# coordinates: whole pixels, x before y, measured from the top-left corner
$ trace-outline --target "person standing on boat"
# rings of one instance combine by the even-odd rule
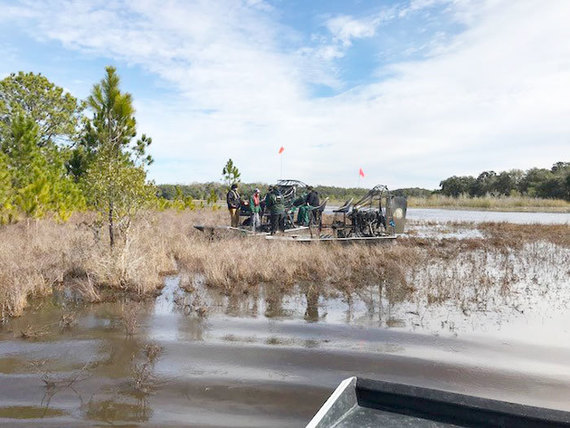
[[[228,209],[230,213],[231,223],[231,227],[239,227],[239,212],[241,201],[240,196],[238,192],[238,185],[234,183],[231,187],[227,194],[226,200],[227,200]]]
[[[261,209],[261,203],[260,190],[256,187],[250,199],[251,223],[252,229],[254,233],[261,225],[260,215]]]
[[[277,187],[273,187],[271,191],[267,195],[265,200],[267,209],[268,208],[270,212],[271,235],[274,235],[278,227],[283,233],[285,226],[284,228],[285,220],[285,209],[282,196],[279,191]]]
[[[308,190],[309,192],[306,198],[306,204],[311,208],[310,211],[311,219],[313,223],[314,224],[318,223],[318,219],[317,216],[318,214],[316,209],[315,208],[320,206],[320,201],[319,197],[318,192],[311,187],[309,185]]]

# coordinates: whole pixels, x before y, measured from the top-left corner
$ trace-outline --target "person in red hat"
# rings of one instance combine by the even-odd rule
[[[261,201],[260,190],[256,187],[251,197],[249,203],[251,214],[251,224],[253,232],[260,228],[261,224],[260,216],[261,208]]]

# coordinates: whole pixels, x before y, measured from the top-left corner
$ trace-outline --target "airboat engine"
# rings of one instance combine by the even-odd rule
[[[372,189],[360,200],[352,205],[352,200],[348,201],[341,207],[334,211],[335,217],[333,224],[334,235],[339,238],[358,237],[373,237],[403,233],[405,226],[405,222],[407,207],[407,198],[399,196],[392,196],[385,185],[377,185]]]
[[[349,215],[350,220],[351,220],[356,232],[359,236],[367,236],[365,237],[377,236],[381,233],[386,231],[386,219],[379,209],[371,208],[362,208],[360,209],[354,209]]]

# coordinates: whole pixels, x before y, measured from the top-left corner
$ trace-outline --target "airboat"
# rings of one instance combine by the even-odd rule
[[[472,427],[570,427],[570,412],[543,408],[432,389],[385,381],[351,377],[341,383],[308,424],[306,428],[357,427],[370,427],[374,426],[389,427],[415,426],[428,427],[457,426]]]
[[[239,227],[196,225],[197,229],[210,234],[213,237],[217,231],[228,231],[251,237],[263,237],[268,240],[306,242],[376,242],[392,240],[404,232],[406,219],[407,201],[405,197],[392,195],[386,185],[378,185],[369,190],[366,195],[355,202],[351,199],[344,202],[341,206],[332,208],[325,214],[329,198],[324,199],[318,206],[307,206],[306,201],[309,186],[301,181],[288,179],[278,181],[275,185],[285,207],[285,228],[282,234],[270,235],[269,215],[263,205],[261,227],[254,232],[250,225],[250,213],[248,205],[241,205],[240,210],[240,217],[246,218]],[[299,215],[302,205],[309,210],[308,221],[303,221]]]

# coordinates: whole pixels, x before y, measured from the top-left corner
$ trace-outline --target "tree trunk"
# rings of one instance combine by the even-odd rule
[[[110,244],[111,250],[114,246],[114,234],[113,213],[113,202],[109,200],[109,209],[108,220],[109,232]]]

